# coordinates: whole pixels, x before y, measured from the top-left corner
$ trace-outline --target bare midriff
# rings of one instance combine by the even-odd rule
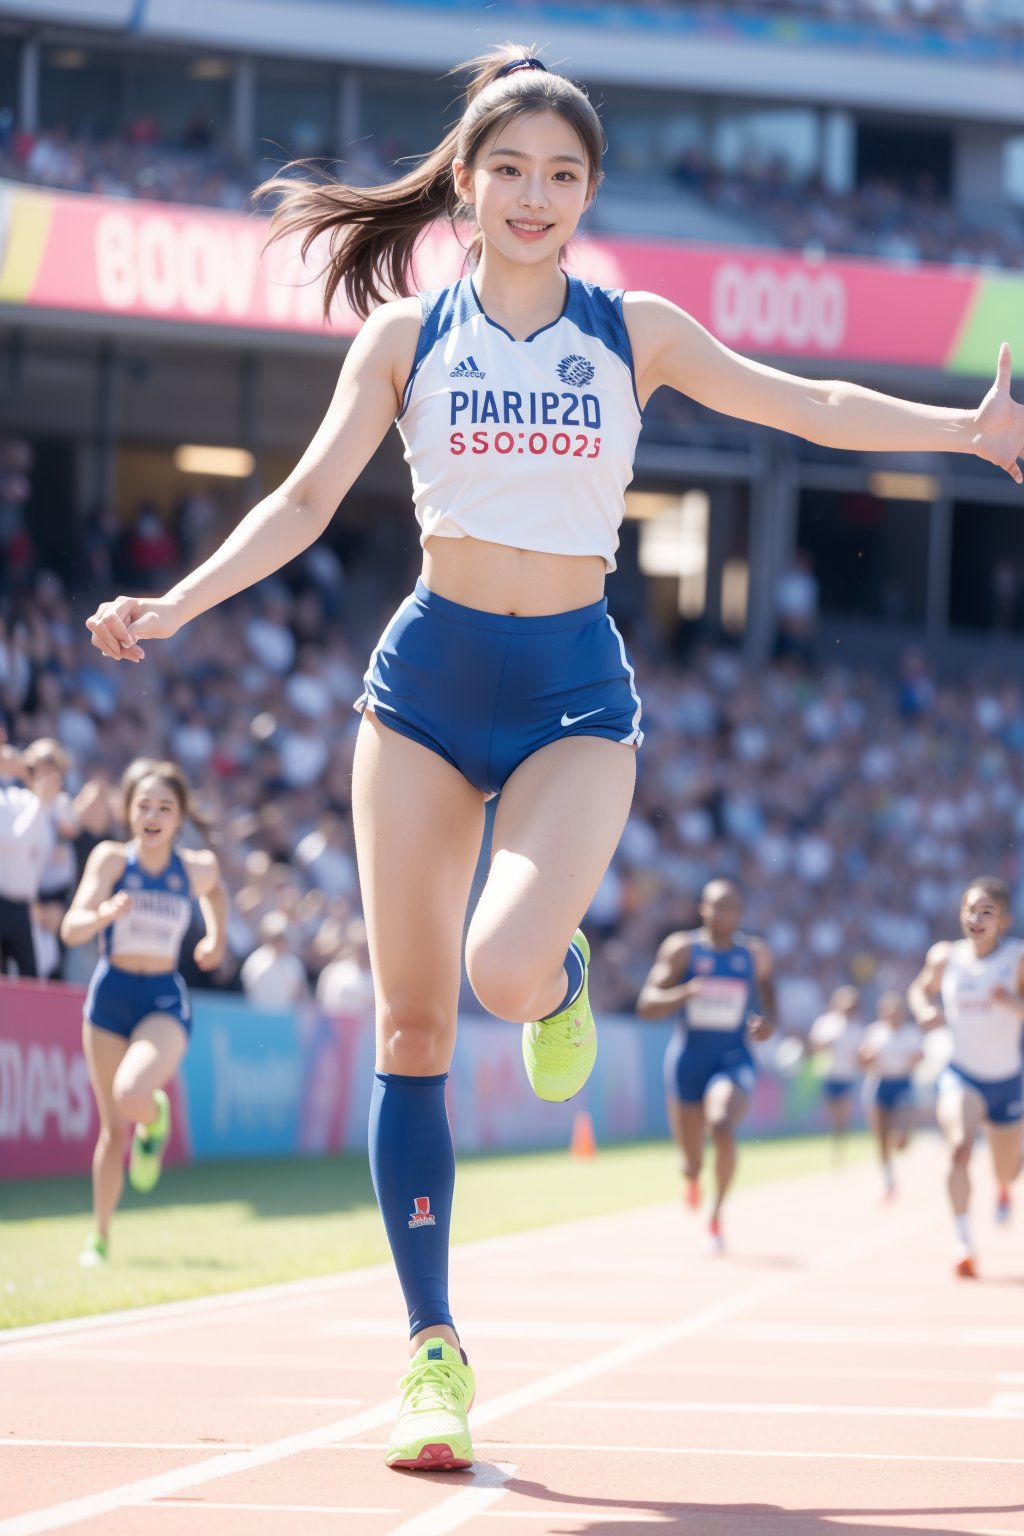
[[[604,596],[605,566],[600,556],[571,556],[531,551],[468,537],[456,538],[428,538],[424,550],[422,577],[429,590],[452,602],[483,611],[526,617],[576,610],[597,602]]]
[[[126,954],[109,955],[109,963],[117,969],[131,974],[147,976],[168,975],[176,971],[177,966],[162,959],[147,955]]]

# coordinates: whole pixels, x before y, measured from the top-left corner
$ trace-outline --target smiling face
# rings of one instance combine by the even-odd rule
[[[167,781],[154,773],[141,779],[134,789],[128,811],[129,826],[139,848],[158,854],[168,852],[182,825],[182,808],[174,787]]]
[[[965,937],[979,956],[990,954],[1010,927],[1011,914],[1005,905],[982,887],[971,887],[965,893],[961,904],[960,915],[961,927]]]
[[[593,174],[582,142],[571,125],[557,111],[541,110],[517,115],[484,142],[473,164],[457,159],[452,167],[461,200],[474,207],[485,245],[515,263],[533,265],[556,259],[560,250],[571,239],[593,193]]]

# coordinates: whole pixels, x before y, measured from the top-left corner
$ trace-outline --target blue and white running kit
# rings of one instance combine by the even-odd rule
[[[985,1100],[986,1118],[993,1124],[1013,1124],[1024,1118],[1024,1025],[1018,1012],[992,1000],[992,990],[999,987],[1016,994],[1024,943],[1014,939],[1004,939],[989,956],[979,958],[966,939],[953,943],[943,973],[941,992],[945,1019],[953,1040],[952,1060],[936,1082],[939,1094],[965,1084]]]
[[[621,294],[567,278],[564,309],[558,319],[519,342],[484,314],[469,277],[442,291],[421,295],[421,332],[398,423],[410,465],[421,540],[467,538],[543,553],[599,557],[611,571],[641,422]],[[357,711],[369,710],[386,726],[435,752],[490,798],[528,756],[563,737],[587,735],[639,747],[641,706],[625,647],[603,600],[575,611],[525,617],[491,613],[447,600],[420,583],[391,620],[369,663]],[[420,1079],[378,1072],[374,1084],[368,1141],[373,1180],[409,1313],[410,1334],[452,1322],[448,1298],[448,1245],[454,1178],[454,1157],[445,1106],[445,1075]]]
[[[398,422],[410,464],[421,539],[467,537],[547,553],[599,556],[612,571],[640,422],[621,295],[567,277],[566,304],[559,319],[520,342],[485,316],[470,277],[423,297],[420,339]],[[569,612],[525,618],[472,609],[432,594],[421,581],[393,618],[371,658],[356,709],[373,711],[384,724],[437,752],[487,795],[496,794],[525,757],[564,736],[587,734],[639,747],[641,706],[626,649],[603,601]]]
[[[755,1078],[755,1063],[748,1044],[747,1026],[749,1018],[758,1011],[754,954],[741,938],[722,950],[703,942],[694,934],[686,973],[680,978],[680,985],[699,977],[703,984],[700,993],[688,1001],[666,1050],[664,1067],[666,1092],[683,1103],[702,1104],[709,1084],[717,1077],[726,1077],[747,1095],[752,1091]]]
[[[190,1002],[185,982],[177,970],[182,943],[190,925],[193,907],[189,877],[179,854],[174,850],[165,869],[155,876],[147,872],[139,862],[136,844],[126,844],[125,867],[111,894],[124,890],[131,896],[131,908],[100,935],[101,956],[89,984],[84,1011],[86,1019],[94,1026],[128,1039],[143,1018],[155,1012],[173,1017],[189,1035],[192,1027]],[[166,962],[166,970],[154,975],[140,975],[118,967],[118,955],[145,956]]]
[[[873,1106],[885,1110],[895,1110],[913,1102],[912,1068],[921,1050],[921,1032],[916,1024],[905,1022],[893,1030],[885,1020],[875,1020],[866,1028],[864,1035],[864,1047],[870,1052],[876,1052],[867,1068],[862,1096],[865,1107]]]

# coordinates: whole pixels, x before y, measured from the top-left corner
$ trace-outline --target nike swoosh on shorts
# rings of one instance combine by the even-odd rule
[[[603,711],[603,706],[576,716],[570,716],[566,713],[563,713],[560,724],[564,729],[580,721]]]

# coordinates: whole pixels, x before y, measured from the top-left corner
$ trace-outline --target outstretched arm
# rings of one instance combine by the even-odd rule
[[[332,402],[319,428],[294,471],[280,487],[251,510],[212,556],[159,600],[123,596],[104,604],[86,621],[96,647],[114,660],[140,661],[144,656],[140,640],[172,636],[184,623],[271,574],[297,556],[324,532],[339,503],[378,447],[400,407],[401,396],[414,356],[420,317],[419,300],[409,298],[384,305],[371,315],[354,341],[342,369]]]
[[[877,452],[953,452],[974,454],[1003,468],[1020,485],[1024,480],[1017,458],[1024,452],[1024,408],[1010,397],[1011,361],[1008,344],[1000,346],[995,382],[977,409],[972,411],[938,407],[891,397],[849,382],[810,380],[760,364],[730,350],[683,310],[657,295],[637,292],[626,297],[624,310],[633,347],[638,392],[643,402],[660,386],[669,386],[715,410],[731,416],[791,433],[827,447]]]

